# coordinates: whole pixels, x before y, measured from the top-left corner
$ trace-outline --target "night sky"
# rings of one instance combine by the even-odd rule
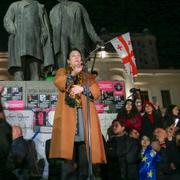
[[[160,62],[161,68],[166,68],[171,67],[180,68],[180,1],[176,2],[172,0],[76,0],[85,6],[88,12],[93,25],[94,25],[96,31],[99,35],[102,27],[106,28],[108,32],[115,32],[124,33],[122,32],[138,33],[142,32],[144,28],[148,28],[152,34],[156,36],[157,40],[158,55]],[[3,27],[3,18],[10,4],[15,1],[11,0],[1,0],[0,3],[0,51],[7,51],[7,43],[8,35]],[[55,0],[40,0],[38,1],[44,4],[48,12],[49,12],[54,5],[59,2]]]

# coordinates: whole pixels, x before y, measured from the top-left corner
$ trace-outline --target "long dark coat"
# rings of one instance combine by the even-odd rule
[[[52,28],[53,34],[53,38],[54,52],[56,57],[57,65],[58,68],[67,66],[66,65],[67,57],[69,50],[73,48],[77,48],[81,50],[82,54],[84,54],[88,47],[87,45],[87,41],[88,39],[92,40],[92,42],[96,43],[101,41],[99,37],[97,35],[90,21],[89,16],[86,10],[80,3],[76,2],[68,1],[65,0],[53,7],[50,13],[50,20]]]
[[[9,68],[10,72],[15,67],[22,67],[21,61],[21,57],[27,55],[34,57],[42,63],[44,67],[54,64],[54,61],[52,45],[50,37],[50,33],[49,26],[48,17],[43,5],[33,0],[27,1],[23,0],[12,3],[8,9],[4,18],[4,26],[7,31],[10,34],[9,37],[8,51],[9,55]]]
[[[50,151],[50,158],[62,158],[70,160],[73,158],[73,152],[74,142],[76,127],[76,108],[69,107],[65,102],[65,88],[67,76],[65,69],[62,68],[57,71],[55,82],[56,87],[60,90],[56,107],[52,137]],[[92,161],[95,165],[95,163],[102,163],[106,162],[105,152],[103,142],[98,115],[94,106],[94,102],[90,101],[90,117],[91,135]],[[83,117],[85,129],[85,141],[88,151],[88,147],[87,118],[87,108],[86,99],[87,99],[85,95],[81,94],[82,105]],[[95,100],[100,96],[100,92],[99,88],[94,79],[92,79],[89,74],[86,81],[88,82],[90,78],[89,88]]]

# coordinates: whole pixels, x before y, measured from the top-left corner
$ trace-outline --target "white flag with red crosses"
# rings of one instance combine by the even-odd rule
[[[128,74],[132,76],[133,77],[137,76],[138,73],[137,70],[134,54],[132,47],[132,43],[131,41],[129,32],[127,33],[126,33],[115,38],[110,41],[117,52],[122,60],[122,61],[124,65],[126,70],[127,70]]]

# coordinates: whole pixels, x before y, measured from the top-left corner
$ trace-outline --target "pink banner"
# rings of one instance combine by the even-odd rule
[[[24,110],[25,104],[23,100],[10,100],[8,101],[7,102],[7,109],[10,110]]]
[[[102,103],[95,102],[96,111],[99,113],[103,113],[104,111],[104,104]]]
[[[98,81],[98,83],[100,90],[107,91],[113,91],[113,82],[111,81]]]

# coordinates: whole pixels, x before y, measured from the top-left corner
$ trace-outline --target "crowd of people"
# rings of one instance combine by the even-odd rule
[[[179,113],[179,109],[177,105],[169,105],[166,110],[165,114],[163,116],[158,106],[154,105],[149,101],[144,101],[143,103],[141,99],[132,100],[127,98],[124,105],[118,114],[116,118],[112,121],[112,125],[108,128],[108,139],[106,143],[106,153],[107,159],[106,172],[106,176],[109,180],[113,179],[128,180],[134,180],[138,179],[142,180],[151,179],[166,180],[170,179],[172,180],[176,180],[180,179],[180,130]]]
[[[179,109],[177,105],[169,105],[163,117],[160,110],[149,101],[142,103],[140,99],[134,101],[130,99],[127,99],[117,116],[112,122],[111,126],[107,130],[108,137],[107,141],[104,140],[107,162],[106,164],[96,165],[94,167],[95,176],[101,177],[101,179],[107,179],[112,180],[116,179],[121,180],[139,180],[153,179],[164,180],[168,179],[175,180],[180,180],[180,122],[178,121],[179,117]],[[29,169],[32,169],[34,161],[33,159],[36,154],[34,142],[29,143],[33,152],[29,152],[29,145],[26,143],[33,140],[25,140],[22,135],[22,131],[20,127],[16,126],[10,126],[5,120],[2,107],[1,108],[1,116],[0,125],[1,129],[0,134],[1,141],[0,156],[1,160],[0,167],[0,178],[8,177],[10,179],[29,179],[31,175]],[[47,146],[46,153],[49,164],[49,171],[53,176],[54,171],[60,171],[60,169],[56,169],[58,163],[57,159],[49,159],[49,151],[50,141],[47,141]],[[51,176],[49,179],[53,179]]]

